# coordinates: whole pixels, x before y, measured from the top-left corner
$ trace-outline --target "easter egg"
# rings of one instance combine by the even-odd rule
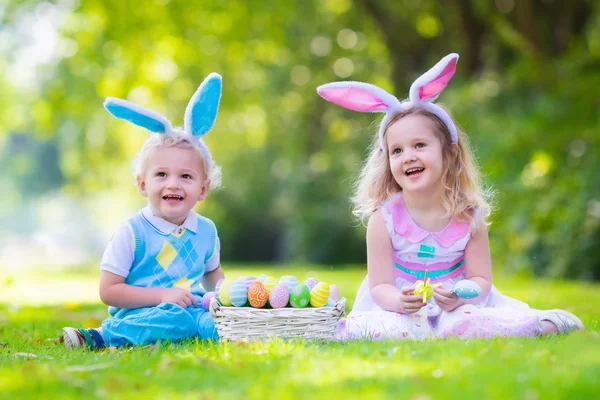
[[[461,298],[466,299],[471,299],[477,297],[481,294],[482,290],[480,286],[476,283],[470,280],[462,280],[457,282],[453,291],[455,293]]]
[[[241,307],[245,305],[247,301],[248,290],[248,286],[246,286],[244,279],[236,279],[232,284],[229,291],[229,296],[231,304],[236,307]]]
[[[336,303],[336,301],[332,298],[330,297],[327,301],[326,305],[324,306],[329,307],[334,307]]]
[[[264,279],[263,283],[268,293],[270,293],[277,284],[277,281],[272,277],[268,277]]]
[[[252,276],[248,276],[250,277],[245,277],[237,278],[243,281],[245,285],[246,289],[247,289],[252,282],[256,280],[256,278]]]
[[[215,287],[215,294],[218,299],[218,295],[220,287],[224,279],[225,278],[222,278],[218,280]]]
[[[326,304],[329,297],[330,291],[330,287],[328,283],[323,282],[319,282],[310,292],[310,302],[311,306],[316,307],[322,307]]]
[[[279,283],[287,286],[290,293],[291,294],[292,289],[294,289],[299,283],[299,282],[296,277],[292,276],[289,276],[285,275],[280,278]]]
[[[313,277],[309,278],[303,283],[306,284],[309,288],[311,291],[314,287],[318,282],[319,281],[315,278],[311,278]]]
[[[330,284],[330,298],[337,302],[339,299],[339,290],[337,286],[337,285],[332,284],[331,286]]]
[[[305,284],[300,284],[293,288],[290,294],[290,303],[292,307],[299,308],[303,308],[307,307],[310,301],[310,291],[309,287]]]
[[[261,282],[265,282],[263,281],[269,276],[265,274],[261,274],[257,277],[256,281],[257,280]]]
[[[269,303],[272,308],[285,308],[290,298],[290,294],[287,286],[280,284],[275,286],[274,286],[269,295]]]
[[[257,280],[253,281],[248,288],[248,300],[251,306],[256,308],[260,308],[264,307],[267,302],[268,298],[268,293],[263,283]]]
[[[230,289],[232,285],[233,281],[231,279],[225,278],[220,285],[218,299],[221,305],[226,306],[231,306],[232,304],[230,298]]]
[[[210,300],[216,296],[215,292],[210,291],[210,292],[205,293],[203,297],[202,298],[201,304],[204,309],[208,311],[210,306]]]

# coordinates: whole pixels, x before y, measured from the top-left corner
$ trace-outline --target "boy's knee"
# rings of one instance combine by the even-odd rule
[[[216,327],[214,320],[212,316],[209,312],[204,312],[199,315],[197,319],[198,336],[202,339],[217,340],[219,336]]]

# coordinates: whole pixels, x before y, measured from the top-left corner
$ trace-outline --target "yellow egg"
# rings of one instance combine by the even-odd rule
[[[310,302],[311,306],[316,307],[322,307],[326,304],[329,297],[330,291],[330,285],[325,282],[318,282],[313,288],[310,293]]]
[[[270,294],[274,287],[276,286],[277,282],[274,278],[269,276],[270,277],[265,278],[263,282],[263,284],[268,293]]]
[[[220,286],[219,291],[219,301],[221,305],[226,306],[231,306],[232,304],[230,298],[230,294],[229,294],[231,286],[233,282],[233,280],[229,279],[225,278],[227,279],[224,279]]]

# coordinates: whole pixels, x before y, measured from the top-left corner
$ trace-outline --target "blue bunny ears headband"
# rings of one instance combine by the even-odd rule
[[[191,143],[201,149],[208,165],[212,165],[212,157],[208,148],[201,139],[214,125],[218,111],[222,90],[222,77],[216,73],[211,73],[206,77],[190,100],[186,108],[184,120],[184,133],[189,136]],[[125,100],[111,97],[107,97],[103,105],[109,113],[118,118],[123,119],[157,134],[171,135],[180,134],[181,130],[174,128],[168,119],[160,114]]]
[[[410,88],[408,99],[401,102],[398,98],[383,89],[369,83],[350,81],[334,82],[322,85],[317,88],[318,94],[326,100],[350,110],[361,112],[382,112],[386,114],[381,122],[379,130],[380,146],[383,151],[386,147],[384,138],[385,128],[393,116],[399,112],[415,107],[421,108],[437,116],[448,129],[452,142],[458,143],[458,136],[457,129],[452,119],[444,109],[433,103],[446,87],[455,72],[459,54],[451,53],[443,58],[433,67],[414,81]]]

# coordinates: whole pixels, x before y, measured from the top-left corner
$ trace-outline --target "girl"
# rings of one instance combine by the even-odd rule
[[[530,309],[526,304],[503,295],[493,286],[487,227],[490,213],[489,194],[481,188],[480,177],[466,138],[445,109],[433,103],[455,73],[458,54],[449,54],[412,84],[408,99],[402,102],[379,87],[359,82],[335,82],[318,87],[318,93],[325,99],[346,108],[361,112],[385,112],[378,134],[374,139],[372,150],[357,183],[354,198],[354,214],[367,220],[368,273],[358,292],[353,310],[340,326],[339,333],[341,338],[397,338],[456,337],[528,336],[549,333],[566,333],[584,326],[575,315],[561,310],[541,311]],[[415,293],[415,283],[429,276],[435,287],[431,301]]]
[[[101,264],[100,297],[109,307],[110,318],[104,321],[101,329],[63,328],[63,339],[66,346],[100,348],[105,346],[140,345],[163,339],[177,340],[189,337],[214,339],[218,336],[211,315],[197,304],[206,290],[213,290],[217,281],[224,277],[219,258],[219,241],[216,229],[212,221],[195,213],[193,207],[207,196],[210,189],[220,185],[220,170],[201,138],[214,126],[221,94],[221,76],[213,73],[208,76],[191,99],[186,109],[184,129],[174,129],[166,117],[121,99],[108,98],[104,104],[109,113],[155,132],[145,143],[133,163],[134,172],[140,194],[148,199],[148,206],[138,212],[119,228],[104,253]],[[180,280],[190,284],[189,290],[174,286]]]

